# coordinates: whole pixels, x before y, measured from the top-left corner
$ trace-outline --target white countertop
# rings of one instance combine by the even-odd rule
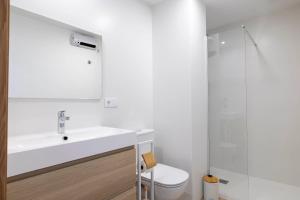
[[[8,142],[8,177],[9,177],[52,166],[79,159],[115,150],[134,145],[136,144],[136,135],[135,131],[120,129],[98,126],[100,127],[95,127],[66,131],[66,135],[69,139],[65,141],[61,138],[64,136],[55,132],[41,133],[22,136],[9,137]]]

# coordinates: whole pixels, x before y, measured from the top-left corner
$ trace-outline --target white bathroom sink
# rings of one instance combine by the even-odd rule
[[[136,144],[136,134],[134,131],[98,126],[100,127],[95,127],[66,131],[66,136],[68,136],[68,140],[62,140],[63,136],[55,132],[42,133],[23,136],[19,136],[9,137],[8,142],[8,177],[9,177],[44,168],[87,157],[134,145]]]

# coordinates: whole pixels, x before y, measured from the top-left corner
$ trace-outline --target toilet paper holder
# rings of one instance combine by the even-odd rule
[[[137,169],[138,175],[137,188],[137,192],[138,200],[142,200],[142,180],[141,176],[142,172],[141,167],[142,160],[141,147],[144,145],[149,145],[149,143],[151,147],[151,151],[154,155],[154,142],[153,140],[149,140],[137,144]],[[148,173],[151,173],[151,188],[151,200],[154,200],[154,180],[154,168],[151,169],[146,171],[151,171]]]

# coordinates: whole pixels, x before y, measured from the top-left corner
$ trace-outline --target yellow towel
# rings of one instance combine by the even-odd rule
[[[147,153],[143,154],[142,155],[143,159],[146,165],[147,169],[150,169],[154,167],[154,165],[155,167],[157,163],[154,155],[152,152]]]

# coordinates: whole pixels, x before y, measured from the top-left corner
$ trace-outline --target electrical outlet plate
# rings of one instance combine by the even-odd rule
[[[104,99],[104,108],[117,108],[118,106],[117,98],[113,97],[107,97],[105,98]]]

